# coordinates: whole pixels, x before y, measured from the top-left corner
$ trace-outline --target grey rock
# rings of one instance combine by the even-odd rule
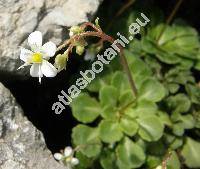
[[[15,99],[12,95],[8,89],[6,89],[0,82],[0,169],[66,169],[62,165],[55,161],[50,152],[47,148],[43,137],[42,133],[35,128],[30,121],[28,121],[26,117],[23,116],[23,112],[19,105],[17,104]]]
[[[94,15],[98,8],[102,0],[0,0],[0,59],[0,72],[9,73],[13,75],[21,75],[28,74],[28,69],[24,70],[17,71],[17,69],[21,64],[19,58],[20,46],[26,47],[27,43],[26,37],[33,31],[38,30],[42,32],[44,36],[44,41],[51,40],[55,43],[59,44],[67,37],[68,27],[79,24],[86,21],[90,20]]]

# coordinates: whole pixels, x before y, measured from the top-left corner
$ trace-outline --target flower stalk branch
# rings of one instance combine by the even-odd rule
[[[96,37],[100,38],[100,40],[101,44],[106,41],[112,43],[114,43],[115,39],[112,37],[106,34],[101,30],[100,26],[92,24],[93,23],[88,22],[84,23],[79,27],[82,32],[74,35],[68,40],[67,40],[61,45],[57,48],[57,52],[67,47],[66,53],[65,51],[67,57],[68,57],[70,53],[71,53],[75,43],[84,38],[89,37]],[[137,91],[135,83],[132,77],[132,75],[129,68],[128,63],[125,57],[123,52],[123,48],[122,46],[118,44],[117,46],[119,47],[120,51],[119,53],[121,62],[122,65],[124,70],[128,77],[130,85],[134,95],[136,96],[137,95]],[[95,30],[93,31],[83,31],[89,27]]]

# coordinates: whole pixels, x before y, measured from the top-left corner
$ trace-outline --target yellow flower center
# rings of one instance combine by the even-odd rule
[[[40,53],[34,53],[32,56],[31,62],[32,61],[34,63],[41,63],[43,59],[42,58],[42,54]]]

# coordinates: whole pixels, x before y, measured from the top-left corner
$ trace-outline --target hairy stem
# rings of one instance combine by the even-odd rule
[[[58,51],[68,46],[69,46],[68,49],[67,53],[70,53],[72,51],[73,47],[73,43],[79,40],[80,38],[85,37],[100,37],[102,42],[107,41],[111,43],[112,43],[116,40],[115,39],[108,35],[103,32],[100,28],[93,24],[89,22],[87,22],[79,26],[84,30],[88,27],[90,27],[94,29],[96,31],[86,31],[79,34],[75,35],[68,40],[67,40],[60,46],[59,46],[57,51]],[[132,75],[128,65],[128,63],[125,56],[123,52],[123,50],[122,46],[118,45],[118,46],[120,49],[119,56],[120,54],[121,63],[123,67],[126,74],[127,74],[130,85],[132,89],[133,93],[136,97],[137,94],[137,91],[135,83],[132,77]]]

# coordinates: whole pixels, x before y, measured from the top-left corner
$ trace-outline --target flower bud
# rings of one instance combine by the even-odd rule
[[[68,56],[65,54],[58,54],[55,59],[55,61],[54,65],[58,70],[59,72],[63,70],[64,69],[66,69],[67,61]]]
[[[83,46],[78,45],[77,47],[76,45],[76,52],[78,55],[82,55],[84,53],[85,49],[85,47]]]
[[[83,30],[80,26],[72,26],[70,29],[69,37],[70,35],[70,37],[76,34],[78,34],[84,31]]]

